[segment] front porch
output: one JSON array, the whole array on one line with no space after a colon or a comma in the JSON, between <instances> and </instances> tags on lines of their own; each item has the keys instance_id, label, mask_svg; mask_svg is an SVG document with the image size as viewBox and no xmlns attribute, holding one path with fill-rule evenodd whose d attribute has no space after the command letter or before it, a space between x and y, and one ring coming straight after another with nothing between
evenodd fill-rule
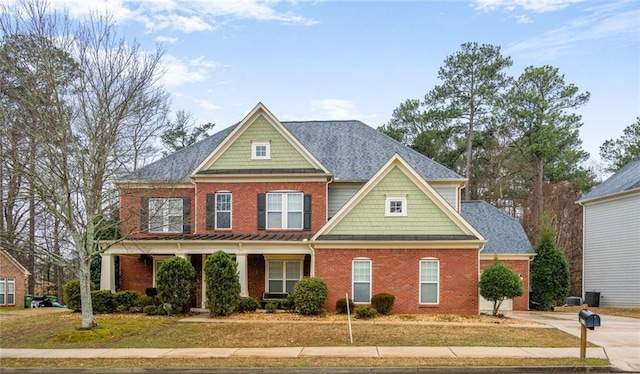
<instances>
[{"instance_id":1,"label":"front porch","mask_svg":"<svg viewBox=\"0 0 640 374\"><path fill-rule=\"evenodd\" d=\"M162 242L140 241L114 244L102 254L102 267L100 289L114 291L125 290L134 290L144 295L147 288L155 288L156 273L163 261L173 256L179 256L190 262L196 271L196 296L193 307L204 308L205 292L205 283L204 270L207 257L219 250L223 250L233 257L237 264L242 297L252 297L260 301L264 292L287 292L292 293L294 284L303 277L314 276L314 251L309 245L298 242L260 243L217 243L186 243L182 241L171 241L163 240ZM116 262L118 263L119 286L116 290Z\"/></svg>"}]
</instances>

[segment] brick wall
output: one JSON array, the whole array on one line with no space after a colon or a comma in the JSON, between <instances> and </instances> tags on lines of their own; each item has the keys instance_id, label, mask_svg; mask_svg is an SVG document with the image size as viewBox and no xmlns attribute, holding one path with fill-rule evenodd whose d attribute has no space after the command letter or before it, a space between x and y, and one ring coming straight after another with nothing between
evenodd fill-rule
<instances>
[{"instance_id":1,"label":"brick wall","mask_svg":"<svg viewBox=\"0 0 640 374\"><path fill-rule=\"evenodd\" d=\"M500 260L501 263L520 275L522 275L523 285L524 292L522 296L517 297L513 299L513 310L527 311L529 307L529 260ZM481 270L483 270L492 264L494 260L483 260L479 262Z\"/></svg>"},{"instance_id":2,"label":"brick wall","mask_svg":"<svg viewBox=\"0 0 640 374\"><path fill-rule=\"evenodd\" d=\"M122 290L134 290L138 292L142 295L146 295L146 288L153 287L153 259L151 256L143 255L137 256L120 256L120 286Z\"/></svg>"},{"instance_id":3,"label":"brick wall","mask_svg":"<svg viewBox=\"0 0 640 374\"><path fill-rule=\"evenodd\" d=\"M311 231L316 233L326 222L326 182L253 182L251 183L198 183L196 201L196 233L232 232L239 233L265 233L257 230L257 194L284 190L301 192L308 195L312 195L312 205L311 216L312 224ZM206 230L206 195L215 193L219 191L232 192L232 230ZM302 230L288 230L296 233ZM277 230L278 233L287 230Z\"/></svg>"},{"instance_id":4,"label":"brick wall","mask_svg":"<svg viewBox=\"0 0 640 374\"><path fill-rule=\"evenodd\" d=\"M473 315L478 313L478 249L316 249L316 276L325 280L330 291L325 306L329 310L335 310L336 300L345 296L347 291L352 298L352 259L359 257L372 259L372 295L383 292L391 293L396 297L392 313L452 313ZM419 261L423 258L437 258L440 262L440 301L438 305L419 305Z\"/></svg>"},{"instance_id":5,"label":"brick wall","mask_svg":"<svg viewBox=\"0 0 640 374\"><path fill-rule=\"evenodd\" d=\"M191 198L191 208L192 216L195 208L194 204L195 190L192 188L153 188L147 189L136 188L132 189L120 189L120 204L121 234L124 236L130 236L134 238L163 235L170 236L182 235L182 233L140 233L140 222L141 198ZM192 232L194 226L192 221Z\"/></svg>"},{"instance_id":6,"label":"brick wall","mask_svg":"<svg viewBox=\"0 0 640 374\"><path fill-rule=\"evenodd\" d=\"M9 278L15 278L15 304L10 304L0 305L0 307L9 307L24 308L24 298L27 292L27 287L28 277L8 259L2 251L0 251L0 277ZM8 301L5 295L5 302Z\"/></svg>"}]
</instances>

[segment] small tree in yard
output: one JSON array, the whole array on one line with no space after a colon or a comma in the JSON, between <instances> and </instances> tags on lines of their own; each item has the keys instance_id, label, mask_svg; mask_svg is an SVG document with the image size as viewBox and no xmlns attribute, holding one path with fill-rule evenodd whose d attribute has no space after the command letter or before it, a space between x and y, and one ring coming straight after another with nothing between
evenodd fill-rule
<instances>
[{"instance_id":1,"label":"small tree in yard","mask_svg":"<svg viewBox=\"0 0 640 374\"><path fill-rule=\"evenodd\" d=\"M557 246L555 242L555 233L550 223L547 218L542 224L540 236L538 240L538 244L535 249L536 255L531 264L531 278L533 298L545 310L552 309L555 302L559 302L564 300L568 296L570 288L570 272L567 260L562 252Z\"/></svg>"},{"instance_id":2,"label":"small tree in yard","mask_svg":"<svg viewBox=\"0 0 640 374\"><path fill-rule=\"evenodd\" d=\"M237 265L229 255L223 251L218 251L207 259L205 266L206 299L206 306L209 308L211 316L227 316L235 311L240 295L240 286L237 268Z\"/></svg>"},{"instance_id":3,"label":"small tree in yard","mask_svg":"<svg viewBox=\"0 0 640 374\"><path fill-rule=\"evenodd\" d=\"M163 303L170 304L172 311L179 314L186 313L190 310L191 302L195 293L195 268L185 259L177 256L164 261L157 272L156 284L158 293L157 297Z\"/></svg>"},{"instance_id":4,"label":"small tree in yard","mask_svg":"<svg viewBox=\"0 0 640 374\"><path fill-rule=\"evenodd\" d=\"M500 307L504 300L523 295L523 283L518 274L501 263L500 263L496 255L493 260L493 264L485 269L481 276L479 285L480 289L480 295L484 298L493 302L493 316L497 316Z\"/></svg>"}]
</instances>

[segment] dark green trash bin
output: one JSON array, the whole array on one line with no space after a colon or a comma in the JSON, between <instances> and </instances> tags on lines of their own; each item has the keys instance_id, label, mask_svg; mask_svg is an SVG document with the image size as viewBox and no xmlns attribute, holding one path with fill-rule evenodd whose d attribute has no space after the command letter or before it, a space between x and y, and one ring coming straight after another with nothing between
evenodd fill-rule
<instances>
[{"instance_id":1,"label":"dark green trash bin","mask_svg":"<svg viewBox=\"0 0 640 374\"><path fill-rule=\"evenodd\" d=\"M33 299L33 295L29 294L27 294L26 296L25 294L24 301L25 303L24 308L31 308L31 303Z\"/></svg>"},{"instance_id":2,"label":"dark green trash bin","mask_svg":"<svg viewBox=\"0 0 640 374\"><path fill-rule=\"evenodd\" d=\"M57 301L57 296L52 295L48 295L47 297L52 303L56 303Z\"/></svg>"}]
</instances>

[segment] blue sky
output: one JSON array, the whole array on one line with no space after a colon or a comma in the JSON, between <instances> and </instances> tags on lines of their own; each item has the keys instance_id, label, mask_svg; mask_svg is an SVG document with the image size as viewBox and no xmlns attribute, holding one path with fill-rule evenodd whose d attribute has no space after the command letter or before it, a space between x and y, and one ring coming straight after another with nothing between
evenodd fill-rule
<instances>
[{"instance_id":1,"label":"blue sky","mask_svg":"<svg viewBox=\"0 0 640 374\"><path fill-rule=\"evenodd\" d=\"M607 139L618 138L640 113L640 1L523 0L431 1L238 1L193 1L165 0L140 2L117 0L52 0L53 7L60 9L67 7L72 17L85 17L90 10L110 11L125 35L138 40L149 49L158 41L166 48L164 85L171 94L173 110L185 109L191 112L199 123L215 122L217 131L237 122L259 102L263 102L279 120L357 119L376 127L386 123L397 106L408 98L420 99L438 83L437 71L447 56L456 52L465 41L500 45L504 54L512 57L514 64L509 73L517 78L527 66L553 65L565 76L565 80L592 94L589 103L577 112L584 117L581 132L584 148L597 161L599 146Z\"/></svg>"}]
</instances>

